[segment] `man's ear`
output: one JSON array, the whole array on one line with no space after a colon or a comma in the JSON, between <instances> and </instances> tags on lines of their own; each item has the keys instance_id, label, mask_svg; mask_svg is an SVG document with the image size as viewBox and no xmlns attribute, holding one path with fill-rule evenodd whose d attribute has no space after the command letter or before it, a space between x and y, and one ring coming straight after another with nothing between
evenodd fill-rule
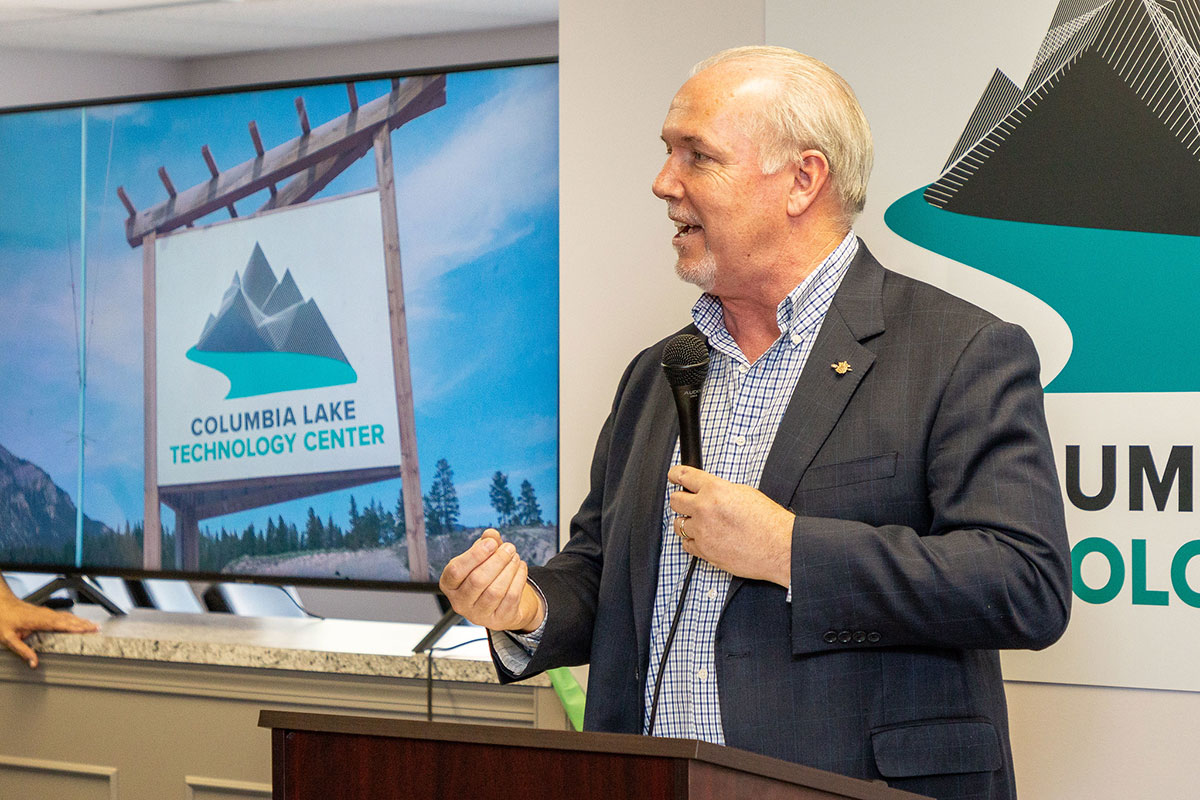
<instances>
[{"instance_id":1,"label":"man's ear","mask_svg":"<svg viewBox=\"0 0 1200 800\"><path fill-rule=\"evenodd\" d=\"M816 149L802 152L800 160L791 165L793 180L789 194L787 208L789 215L794 217L802 215L816 201L829 181L829 164L825 155Z\"/></svg>"}]
</instances>

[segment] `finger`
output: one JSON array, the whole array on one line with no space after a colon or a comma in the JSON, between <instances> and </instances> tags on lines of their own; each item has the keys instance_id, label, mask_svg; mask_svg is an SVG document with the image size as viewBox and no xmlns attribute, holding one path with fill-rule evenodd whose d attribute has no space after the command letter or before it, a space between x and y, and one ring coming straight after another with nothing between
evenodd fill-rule
<instances>
[{"instance_id":1,"label":"finger","mask_svg":"<svg viewBox=\"0 0 1200 800\"><path fill-rule=\"evenodd\" d=\"M494 540L498 547L502 542L502 538L499 532L494 528L487 528L480 534L480 539L488 538Z\"/></svg>"},{"instance_id":2,"label":"finger","mask_svg":"<svg viewBox=\"0 0 1200 800\"><path fill-rule=\"evenodd\" d=\"M486 536L486 530L484 535L475 541L469 549L449 561L443 572L439 581L439 586L443 592L448 594L457 591L472 572L494 554L500 543L496 538Z\"/></svg>"},{"instance_id":3,"label":"finger","mask_svg":"<svg viewBox=\"0 0 1200 800\"><path fill-rule=\"evenodd\" d=\"M80 633L98 631L98 626L92 622L68 613L57 612L39 628L50 631Z\"/></svg>"},{"instance_id":4,"label":"finger","mask_svg":"<svg viewBox=\"0 0 1200 800\"><path fill-rule=\"evenodd\" d=\"M15 654L27 663L32 668L36 668L38 661L37 654L18 636L13 633L4 637L4 644Z\"/></svg>"},{"instance_id":5,"label":"finger","mask_svg":"<svg viewBox=\"0 0 1200 800\"><path fill-rule=\"evenodd\" d=\"M512 582L518 571L521 559L516 555L515 548L511 550L509 559L495 579L485 588L478 601L477 606L486 613L495 616L499 607L505 599ZM500 552L504 554L508 552L507 548L502 548Z\"/></svg>"},{"instance_id":6,"label":"finger","mask_svg":"<svg viewBox=\"0 0 1200 800\"><path fill-rule=\"evenodd\" d=\"M699 501L696 495L684 490L671 492L669 503L671 509L677 514L690 517L696 515L699 510Z\"/></svg>"},{"instance_id":7,"label":"finger","mask_svg":"<svg viewBox=\"0 0 1200 800\"><path fill-rule=\"evenodd\" d=\"M699 491L707 481L713 477L708 473L701 469L684 465L675 465L669 470L668 480L686 490L694 493Z\"/></svg>"},{"instance_id":8,"label":"finger","mask_svg":"<svg viewBox=\"0 0 1200 800\"><path fill-rule=\"evenodd\" d=\"M461 598L468 606L478 611L491 600L485 598L485 593L490 599L490 589L509 562L515 551L511 544L504 546L475 568L467 577L460 586L458 591Z\"/></svg>"},{"instance_id":9,"label":"finger","mask_svg":"<svg viewBox=\"0 0 1200 800\"><path fill-rule=\"evenodd\" d=\"M523 560L519 558L516 562L516 569L512 579L496 611L497 616L504 619L520 620L521 600L528 583L528 564Z\"/></svg>"}]
</instances>

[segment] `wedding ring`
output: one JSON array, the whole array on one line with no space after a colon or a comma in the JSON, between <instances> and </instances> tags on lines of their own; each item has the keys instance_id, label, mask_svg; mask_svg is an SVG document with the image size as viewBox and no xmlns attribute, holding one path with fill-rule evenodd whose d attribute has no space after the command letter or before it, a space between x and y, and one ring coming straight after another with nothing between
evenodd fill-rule
<instances>
[{"instance_id":1,"label":"wedding ring","mask_svg":"<svg viewBox=\"0 0 1200 800\"><path fill-rule=\"evenodd\" d=\"M690 518L688 515L679 515L678 520L678 534L682 540L688 540L691 538L684 530L684 521Z\"/></svg>"}]
</instances>

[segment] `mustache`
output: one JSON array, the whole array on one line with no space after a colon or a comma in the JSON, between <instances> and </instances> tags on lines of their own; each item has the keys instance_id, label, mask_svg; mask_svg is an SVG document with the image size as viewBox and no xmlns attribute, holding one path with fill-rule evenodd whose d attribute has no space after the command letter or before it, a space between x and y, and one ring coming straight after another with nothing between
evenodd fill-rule
<instances>
[{"instance_id":1,"label":"mustache","mask_svg":"<svg viewBox=\"0 0 1200 800\"><path fill-rule=\"evenodd\" d=\"M699 225L699 221L693 214L682 211L676 203L672 202L668 202L667 216L673 221L689 225Z\"/></svg>"}]
</instances>

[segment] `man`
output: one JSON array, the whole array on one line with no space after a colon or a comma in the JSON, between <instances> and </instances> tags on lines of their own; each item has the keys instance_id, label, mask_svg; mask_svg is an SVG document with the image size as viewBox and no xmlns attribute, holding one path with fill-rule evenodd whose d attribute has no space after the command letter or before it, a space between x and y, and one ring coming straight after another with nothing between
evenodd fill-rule
<instances>
[{"instance_id":1,"label":"man","mask_svg":"<svg viewBox=\"0 0 1200 800\"><path fill-rule=\"evenodd\" d=\"M38 656L24 641L27 636L36 631L54 631L80 633L95 632L98 628L92 623L68 613L56 611L24 602L15 596L5 581L0 576L0 641L17 656L27 662L31 668L37 668Z\"/></svg>"},{"instance_id":2,"label":"man","mask_svg":"<svg viewBox=\"0 0 1200 800\"><path fill-rule=\"evenodd\" d=\"M708 339L712 360L700 407L705 470L680 466L674 406L660 368L664 342L646 349L627 369L596 449L589 494L571 525L571 541L544 568L530 568L491 530L447 566L440 584L460 614L491 629L502 680L519 679L553 666L591 662L586 728L649 733L655 685L689 555L700 557L662 677L653 734L703 738L940 798L1003 798L1015 795L998 648L1044 648L1062 635L1070 608L1070 566L1062 503L1044 418L1037 354L1024 331L932 287L883 269L849 228L863 205L872 156L869 129L850 88L821 62L783 48L739 48L704 61L674 97L662 131L668 158L652 187L676 225L677 273L705 291L693 310L694 328Z\"/></svg>"}]
</instances>

